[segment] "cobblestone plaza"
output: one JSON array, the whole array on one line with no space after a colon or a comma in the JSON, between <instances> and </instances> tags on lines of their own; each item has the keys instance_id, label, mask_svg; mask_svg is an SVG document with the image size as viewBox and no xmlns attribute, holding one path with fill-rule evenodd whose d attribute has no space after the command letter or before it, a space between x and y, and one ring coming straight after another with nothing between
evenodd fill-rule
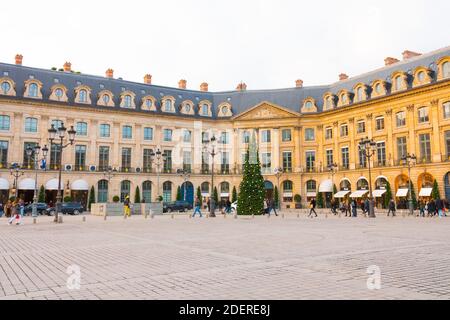
<instances>
[{"instance_id":1,"label":"cobblestone plaza","mask_svg":"<svg viewBox=\"0 0 450 320\"><path fill-rule=\"evenodd\" d=\"M321 216L316 219L309 219L302 213L299 218L294 214L276 217L226 217L189 219L187 215L157 216L153 219L136 216L126 220L120 217L109 218L105 221L100 217L86 216L86 221L81 217L65 217L64 224L53 224L50 217L39 218L35 225L29 217L22 226L8 226L4 218L0 220L0 299L274 299L450 299L450 252L449 235L450 219L401 217L389 218L379 215L376 219ZM367 286L368 275L367 268L375 265L381 272L381 289L369 290ZM68 281L73 275L74 266L80 270L80 289L69 289Z\"/></svg>"}]
</instances>

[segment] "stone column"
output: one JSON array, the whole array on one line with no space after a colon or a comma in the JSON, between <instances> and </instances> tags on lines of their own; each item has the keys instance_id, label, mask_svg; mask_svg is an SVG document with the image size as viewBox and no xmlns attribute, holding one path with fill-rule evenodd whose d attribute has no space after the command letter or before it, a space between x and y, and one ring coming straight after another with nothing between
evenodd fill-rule
<instances>
[{"instance_id":1,"label":"stone column","mask_svg":"<svg viewBox=\"0 0 450 320\"><path fill-rule=\"evenodd\" d=\"M273 134L272 141L273 141L272 146L272 152L271 150L272 156L272 173L274 168L276 168L280 167L280 129L278 128L274 128L271 130Z\"/></svg>"},{"instance_id":2,"label":"stone column","mask_svg":"<svg viewBox=\"0 0 450 320\"><path fill-rule=\"evenodd\" d=\"M388 154L387 155L387 164L391 166L395 165L394 164L394 147L393 134L392 113L393 115L392 109L388 109L387 111L386 109L386 119L385 123L387 130L387 142L386 149Z\"/></svg>"},{"instance_id":3,"label":"stone column","mask_svg":"<svg viewBox=\"0 0 450 320\"><path fill-rule=\"evenodd\" d=\"M121 140L121 124L118 122L114 122L113 125L112 131L113 145L110 151L110 165L117 168L121 167L121 151L120 147L119 140Z\"/></svg>"},{"instance_id":4,"label":"stone column","mask_svg":"<svg viewBox=\"0 0 450 320\"><path fill-rule=\"evenodd\" d=\"M91 138L90 142L87 159L86 160L86 166L94 165L97 164L97 142L98 130L99 130L98 126L98 122L97 120L93 120L90 127L89 132L89 137Z\"/></svg>"},{"instance_id":5,"label":"stone column","mask_svg":"<svg viewBox=\"0 0 450 320\"><path fill-rule=\"evenodd\" d=\"M349 154L349 169L354 170L356 167L356 154L357 148L355 144L356 143L355 126L355 122L354 118L350 118L349 121L349 135L350 139Z\"/></svg>"},{"instance_id":6,"label":"stone column","mask_svg":"<svg viewBox=\"0 0 450 320\"><path fill-rule=\"evenodd\" d=\"M410 104L407 108L407 120L409 132L408 145L408 152L409 154L413 154L419 157L421 155L418 155L416 151L415 130L415 106Z\"/></svg>"},{"instance_id":7,"label":"stone column","mask_svg":"<svg viewBox=\"0 0 450 320\"><path fill-rule=\"evenodd\" d=\"M141 125L140 124L136 124L134 128L135 132L134 133L133 140L135 141L134 146L134 151L132 147L131 164L132 168L136 168L138 167L142 168L143 164L143 152L141 146L142 141L143 137L143 129Z\"/></svg>"},{"instance_id":8,"label":"stone column","mask_svg":"<svg viewBox=\"0 0 450 320\"><path fill-rule=\"evenodd\" d=\"M319 170L321 172L326 171L326 159L324 159L323 140L323 125L318 125L317 128L317 139L318 145L317 156L317 160L318 160L320 165Z\"/></svg>"},{"instance_id":9,"label":"stone column","mask_svg":"<svg viewBox=\"0 0 450 320\"><path fill-rule=\"evenodd\" d=\"M439 113L439 99L435 99L430 102L432 103L431 104L430 121L432 121L433 130L432 139L432 161L435 162L441 162L442 158L440 140L441 140L441 136L439 130L439 118L440 120Z\"/></svg>"},{"instance_id":10,"label":"stone column","mask_svg":"<svg viewBox=\"0 0 450 320\"><path fill-rule=\"evenodd\" d=\"M11 140L11 144L9 147L9 153L8 157L10 162L16 162L22 164L23 160L24 148L24 143L22 135L23 129L24 131L23 124L23 114L18 112L14 112L13 125L11 128L11 132L15 132Z\"/></svg>"}]
</instances>

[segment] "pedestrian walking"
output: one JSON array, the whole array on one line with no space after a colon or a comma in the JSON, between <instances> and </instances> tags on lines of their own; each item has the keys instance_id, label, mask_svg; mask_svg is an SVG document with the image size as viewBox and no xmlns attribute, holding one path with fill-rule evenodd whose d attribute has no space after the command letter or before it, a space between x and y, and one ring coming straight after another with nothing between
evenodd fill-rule
<instances>
[{"instance_id":1,"label":"pedestrian walking","mask_svg":"<svg viewBox=\"0 0 450 320\"><path fill-rule=\"evenodd\" d=\"M365 216L369 213L370 209L370 203L368 198L366 198L364 202L364 206Z\"/></svg>"},{"instance_id":2,"label":"pedestrian walking","mask_svg":"<svg viewBox=\"0 0 450 320\"><path fill-rule=\"evenodd\" d=\"M313 218L312 213L316 214L315 215L315 217L319 217L318 216L315 210L316 206L316 200L314 199L312 199L310 203L310 211L308 217L309 217Z\"/></svg>"},{"instance_id":3,"label":"pedestrian walking","mask_svg":"<svg viewBox=\"0 0 450 320\"><path fill-rule=\"evenodd\" d=\"M434 217L436 214L436 205L434 200L432 198L428 203L428 215L432 217Z\"/></svg>"},{"instance_id":4,"label":"pedestrian walking","mask_svg":"<svg viewBox=\"0 0 450 320\"><path fill-rule=\"evenodd\" d=\"M231 214L231 206L232 204L230 200L228 199L227 198L225 205L225 214Z\"/></svg>"},{"instance_id":5,"label":"pedestrian walking","mask_svg":"<svg viewBox=\"0 0 450 320\"><path fill-rule=\"evenodd\" d=\"M387 215L389 218L390 213L392 213L392 217L395 217L396 215L396 205L393 199L391 199L388 206L388 211Z\"/></svg>"},{"instance_id":6,"label":"pedestrian walking","mask_svg":"<svg viewBox=\"0 0 450 320\"><path fill-rule=\"evenodd\" d=\"M352 215L353 217L357 217L357 211L358 205L355 199L353 199L351 203Z\"/></svg>"},{"instance_id":7,"label":"pedestrian walking","mask_svg":"<svg viewBox=\"0 0 450 320\"><path fill-rule=\"evenodd\" d=\"M273 211L276 217L277 216L278 216L276 208L276 205L274 200L273 198L269 200L268 205L268 212L269 216L272 210Z\"/></svg>"},{"instance_id":8,"label":"pedestrian walking","mask_svg":"<svg viewBox=\"0 0 450 320\"><path fill-rule=\"evenodd\" d=\"M2 202L0 202L0 218L3 217L4 213L4 207Z\"/></svg>"},{"instance_id":9,"label":"pedestrian walking","mask_svg":"<svg viewBox=\"0 0 450 320\"><path fill-rule=\"evenodd\" d=\"M201 203L198 197L195 198L194 207L194 212L192 217L195 217L196 213L198 213L201 219L202 215L201 210Z\"/></svg>"},{"instance_id":10,"label":"pedestrian walking","mask_svg":"<svg viewBox=\"0 0 450 320\"><path fill-rule=\"evenodd\" d=\"M444 214L444 204L442 200L440 199L436 199L436 210L438 214L439 218L442 218Z\"/></svg>"},{"instance_id":11,"label":"pedestrian walking","mask_svg":"<svg viewBox=\"0 0 450 320\"><path fill-rule=\"evenodd\" d=\"M427 207L427 206L421 199L418 204L419 208L419 216L421 217L425 217L425 211Z\"/></svg>"},{"instance_id":12,"label":"pedestrian walking","mask_svg":"<svg viewBox=\"0 0 450 320\"><path fill-rule=\"evenodd\" d=\"M22 223L22 216L20 215L19 206L19 202L16 200L14 200L11 206L11 216L9 220L8 219L8 224L11 225L14 221L14 220L16 221L16 225L21 225Z\"/></svg>"},{"instance_id":13,"label":"pedestrian walking","mask_svg":"<svg viewBox=\"0 0 450 320\"><path fill-rule=\"evenodd\" d=\"M129 196L128 195L125 197L124 204L124 215L130 217L131 213L131 205Z\"/></svg>"}]
</instances>

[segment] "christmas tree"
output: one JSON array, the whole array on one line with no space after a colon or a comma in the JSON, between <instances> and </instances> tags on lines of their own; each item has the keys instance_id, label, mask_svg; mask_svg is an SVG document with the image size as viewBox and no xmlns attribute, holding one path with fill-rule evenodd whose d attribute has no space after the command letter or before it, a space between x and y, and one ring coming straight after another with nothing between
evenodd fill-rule
<instances>
[{"instance_id":1,"label":"christmas tree","mask_svg":"<svg viewBox=\"0 0 450 320\"><path fill-rule=\"evenodd\" d=\"M91 210L91 206L94 202L95 204L95 190L93 185L90 190L89 196L88 207L89 212Z\"/></svg>"},{"instance_id":2,"label":"christmas tree","mask_svg":"<svg viewBox=\"0 0 450 320\"><path fill-rule=\"evenodd\" d=\"M136 186L135 195L134 203L140 203L141 201L140 195L140 191L139 186Z\"/></svg>"},{"instance_id":3,"label":"christmas tree","mask_svg":"<svg viewBox=\"0 0 450 320\"><path fill-rule=\"evenodd\" d=\"M181 201L183 197L182 198L181 187L179 186L178 185L176 199L177 201Z\"/></svg>"},{"instance_id":4,"label":"christmas tree","mask_svg":"<svg viewBox=\"0 0 450 320\"><path fill-rule=\"evenodd\" d=\"M238 197L236 188L237 187L233 186L232 193L232 198L231 202L233 203L237 201Z\"/></svg>"},{"instance_id":5,"label":"christmas tree","mask_svg":"<svg viewBox=\"0 0 450 320\"><path fill-rule=\"evenodd\" d=\"M321 192L317 192L316 201L316 202L318 208L323 208L324 206L324 201L323 194Z\"/></svg>"},{"instance_id":6,"label":"christmas tree","mask_svg":"<svg viewBox=\"0 0 450 320\"><path fill-rule=\"evenodd\" d=\"M384 209L385 209L389 207L389 204L392 198L392 194L391 187L389 182L387 182L386 187L386 192L384 197L384 201L383 205Z\"/></svg>"},{"instance_id":7,"label":"christmas tree","mask_svg":"<svg viewBox=\"0 0 450 320\"><path fill-rule=\"evenodd\" d=\"M38 198L38 202L40 203L44 203L45 201L45 189L43 185L42 184L39 190Z\"/></svg>"},{"instance_id":8,"label":"christmas tree","mask_svg":"<svg viewBox=\"0 0 450 320\"><path fill-rule=\"evenodd\" d=\"M218 207L219 200L218 196L218 192L217 187L214 187L213 195L213 199L216 207Z\"/></svg>"},{"instance_id":9,"label":"christmas tree","mask_svg":"<svg viewBox=\"0 0 450 320\"><path fill-rule=\"evenodd\" d=\"M277 186L275 186L274 191L274 200L276 208L280 208L279 197L279 191Z\"/></svg>"},{"instance_id":10,"label":"christmas tree","mask_svg":"<svg viewBox=\"0 0 450 320\"><path fill-rule=\"evenodd\" d=\"M196 194L197 197L199 202L202 203L202 195L200 186L198 186Z\"/></svg>"},{"instance_id":11,"label":"christmas tree","mask_svg":"<svg viewBox=\"0 0 450 320\"><path fill-rule=\"evenodd\" d=\"M414 209L417 209L417 201L414 185L411 181L411 191L413 206ZM409 198L408 199L409 201Z\"/></svg>"},{"instance_id":12,"label":"christmas tree","mask_svg":"<svg viewBox=\"0 0 450 320\"><path fill-rule=\"evenodd\" d=\"M255 134L253 133L245 159L243 177L240 186L240 191L238 197L238 201L237 210L239 215L261 215L264 210L264 202L265 190L263 177L261 173L261 169L256 142Z\"/></svg>"},{"instance_id":13,"label":"christmas tree","mask_svg":"<svg viewBox=\"0 0 450 320\"><path fill-rule=\"evenodd\" d=\"M440 194L438 185L437 180L434 180L431 196L434 200L440 199Z\"/></svg>"}]
</instances>

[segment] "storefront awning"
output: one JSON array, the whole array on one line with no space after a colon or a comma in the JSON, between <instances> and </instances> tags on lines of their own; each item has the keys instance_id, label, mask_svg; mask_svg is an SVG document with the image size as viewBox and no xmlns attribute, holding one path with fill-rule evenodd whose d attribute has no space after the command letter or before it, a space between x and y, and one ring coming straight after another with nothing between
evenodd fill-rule
<instances>
[{"instance_id":1,"label":"storefront awning","mask_svg":"<svg viewBox=\"0 0 450 320\"><path fill-rule=\"evenodd\" d=\"M9 184L8 180L1 178L0 179L0 190L9 190Z\"/></svg>"},{"instance_id":2,"label":"storefront awning","mask_svg":"<svg viewBox=\"0 0 450 320\"><path fill-rule=\"evenodd\" d=\"M354 192L349 196L352 198L361 198L366 194L368 193L368 190L359 190Z\"/></svg>"},{"instance_id":3,"label":"storefront awning","mask_svg":"<svg viewBox=\"0 0 450 320\"><path fill-rule=\"evenodd\" d=\"M352 191L341 191L337 192L334 196L334 198L343 198Z\"/></svg>"},{"instance_id":4,"label":"storefront awning","mask_svg":"<svg viewBox=\"0 0 450 320\"><path fill-rule=\"evenodd\" d=\"M221 192L220 197L229 197L229 193L222 193Z\"/></svg>"},{"instance_id":5,"label":"storefront awning","mask_svg":"<svg viewBox=\"0 0 450 320\"><path fill-rule=\"evenodd\" d=\"M317 193L315 192L307 192L307 196L308 198L312 197L316 197L317 195Z\"/></svg>"},{"instance_id":6,"label":"storefront awning","mask_svg":"<svg viewBox=\"0 0 450 320\"><path fill-rule=\"evenodd\" d=\"M35 188L35 180L30 178L26 178L26 179L21 180L18 185L18 189L21 190L34 190Z\"/></svg>"},{"instance_id":7,"label":"storefront awning","mask_svg":"<svg viewBox=\"0 0 450 320\"><path fill-rule=\"evenodd\" d=\"M432 192L432 188L428 188L422 187L424 188L421 188L419 195L419 197L430 197Z\"/></svg>"},{"instance_id":8,"label":"storefront awning","mask_svg":"<svg viewBox=\"0 0 450 320\"><path fill-rule=\"evenodd\" d=\"M332 193L333 191L333 184L331 180L326 180L322 182L319 187L319 192L324 193Z\"/></svg>"},{"instance_id":9,"label":"storefront awning","mask_svg":"<svg viewBox=\"0 0 450 320\"><path fill-rule=\"evenodd\" d=\"M373 193L372 192L374 198L381 198L383 195L384 194L386 193L386 190L380 189L376 190L374 190Z\"/></svg>"},{"instance_id":10,"label":"storefront awning","mask_svg":"<svg viewBox=\"0 0 450 320\"><path fill-rule=\"evenodd\" d=\"M45 186L45 189L49 191L53 191L58 190L58 179L52 179L48 181ZM61 189L63 188L63 184L61 180Z\"/></svg>"},{"instance_id":11,"label":"storefront awning","mask_svg":"<svg viewBox=\"0 0 450 320\"><path fill-rule=\"evenodd\" d=\"M408 189L398 189L396 196L397 197L406 197L408 194Z\"/></svg>"},{"instance_id":12,"label":"storefront awning","mask_svg":"<svg viewBox=\"0 0 450 320\"><path fill-rule=\"evenodd\" d=\"M89 186L87 182L84 180L75 180L71 185L71 190L78 191L87 191L89 190Z\"/></svg>"}]
</instances>

